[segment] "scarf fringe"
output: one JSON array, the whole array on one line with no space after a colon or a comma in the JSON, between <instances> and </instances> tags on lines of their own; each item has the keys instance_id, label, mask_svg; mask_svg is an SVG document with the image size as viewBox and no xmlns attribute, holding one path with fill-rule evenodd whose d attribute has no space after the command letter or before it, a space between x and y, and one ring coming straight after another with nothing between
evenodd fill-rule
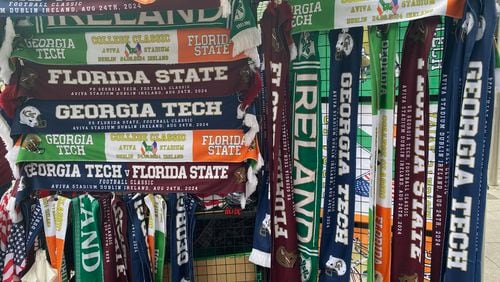
<instances>
[{"instance_id":1,"label":"scarf fringe","mask_svg":"<svg viewBox=\"0 0 500 282\"><path fill-rule=\"evenodd\" d=\"M295 44L296 43L293 43L289 45L290 57L290 61L291 61L295 60L298 54L297 48Z\"/></svg>"},{"instance_id":2,"label":"scarf fringe","mask_svg":"<svg viewBox=\"0 0 500 282\"><path fill-rule=\"evenodd\" d=\"M10 136L10 131L11 131L10 127L1 114L0 116L0 137L3 141L5 145L7 151L9 151L13 148L14 144L12 139Z\"/></svg>"},{"instance_id":3,"label":"scarf fringe","mask_svg":"<svg viewBox=\"0 0 500 282\"><path fill-rule=\"evenodd\" d=\"M258 180L257 173L260 171L264 164L264 161L261 155L262 154L259 154L258 159L256 163L255 162L251 164L250 165L247 171L247 180L245 190L245 195L241 197L241 201L240 204L242 209L244 209L246 205L246 199L256 191L256 188L258 184Z\"/></svg>"},{"instance_id":4,"label":"scarf fringe","mask_svg":"<svg viewBox=\"0 0 500 282\"><path fill-rule=\"evenodd\" d=\"M257 265L268 268L270 268L271 260L271 254L269 253L264 252L260 250L253 248L249 257L249 261L254 264Z\"/></svg>"},{"instance_id":5,"label":"scarf fringe","mask_svg":"<svg viewBox=\"0 0 500 282\"><path fill-rule=\"evenodd\" d=\"M4 80L4 83L8 84L11 76L13 72L10 68L9 63L9 59L13 49L13 41L15 36L15 32L14 28L13 23L10 17L7 17L6 21L5 30L5 34L3 42L0 48L0 80Z\"/></svg>"},{"instance_id":6,"label":"scarf fringe","mask_svg":"<svg viewBox=\"0 0 500 282\"><path fill-rule=\"evenodd\" d=\"M233 43L233 57L235 57L245 50L251 49L261 45L261 35L259 30L256 26L251 28L248 28L243 30L232 37L231 40Z\"/></svg>"},{"instance_id":7,"label":"scarf fringe","mask_svg":"<svg viewBox=\"0 0 500 282\"><path fill-rule=\"evenodd\" d=\"M254 140L256 135L259 131L259 125L256 116L253 114L246 113L244 117L243 124L244 125L250 128L245 134L243 138L245 147L246 146L250 146L253 141Z\"/></svg>"},{"instance_id":8,"label":"scarf fringe","mask_svg":"<svg viewBox=\"0 0 500 282\"><path fill-rule=\"evenodd\" d=\"M20 173L19 168L16 163L17 158L20 150L20 146L15 146L9 150L5 156L6 159L9 163L14 179L20 179Z\"/></svg>"},{"instance_id":9,"label":"scarf fringe","mask_svg":"<svg viewBox=\"0 0 500 282\"><path fill-rule=\"evenodd\" d=\"M244 50L244 54L251 60L249 63L251 67L251 69L256 70L258 70L262 67L263 69L263 64L261 65L261 62L259 54L257 48L255 47L256 48L252 48Z\"/></svg>"},{"instance_id":10,"label":"scarf fringe","mask_svg":"<svg viewBox=\"0 0 500 282\"><path fill-rule=\"evenodd\" d=\"M223 18L227 18L231 13L231 5L229 1L230 0L220 0L220 5L222 12L222 16Z\"/></svg>"}]
</instances>

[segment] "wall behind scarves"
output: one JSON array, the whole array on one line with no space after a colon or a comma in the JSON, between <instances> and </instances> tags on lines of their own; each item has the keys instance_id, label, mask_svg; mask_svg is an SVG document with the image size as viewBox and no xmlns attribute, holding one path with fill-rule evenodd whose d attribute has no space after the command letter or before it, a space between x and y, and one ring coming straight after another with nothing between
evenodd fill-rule
<instances>
[{"instance_id":1,"label":"wall behind scarves","mask_svg":"<svg viewBox=\"0 0 500 282\"><path fill-rule=\"evenodd\" d=\"M249 0L222 1L172 1L168 3L110 3L105 14L98 13L94 4L46 9L1 9L8 1L0 1L0 11L12 17L3 19L0 74L7 83L0 97L2 112L2 134L15 181L2 198L1 208L4 231L0 247L4 278L63 280L96 277L101 281L270 281L336 281L430 280L432 243L436 130L444 43L444 23L438 24L434 33L431 20L411 25L407 21L416 17L447 14L461 16L462 1L448 5L446 0L423 4L373 1L363 4L299 0L275 4L259 3L257 22ZM405 159L394 150L412 125L397 118L407 115L406 120L422 120L423 127L409 139L428 134L428 146ZM395 171L419 156L425 150L425 173L410 176L423 183L417 195L425 198L408 198L412 186L392 178ZM419 76L401 81L403 58L412 56L403 46L407 28L414 37L413 50L431 49L415 64ZM400 83L409 90L415 81L428 85L428 95L417 101L429 101L428 118L409 116L427 106L404 104L417 98L401 98ZM391 220L401 227L414 221L423 228L391 237ZM433 259L433 281L456 278L454 271L434 274L441 264ZM402 23L376 29L355 27L396 21ZM459 258L452 248L438 256L441 261ZM47 268L47 278L36 277L34 264ZM409 205L422 200L417 220ZM389 267L393 253L402 263ZM408 192L391 192L393 185ZM415 95L427 92L419 88ZM413 254L404 250L409 245Z\"/></svg>"}]
</instances>

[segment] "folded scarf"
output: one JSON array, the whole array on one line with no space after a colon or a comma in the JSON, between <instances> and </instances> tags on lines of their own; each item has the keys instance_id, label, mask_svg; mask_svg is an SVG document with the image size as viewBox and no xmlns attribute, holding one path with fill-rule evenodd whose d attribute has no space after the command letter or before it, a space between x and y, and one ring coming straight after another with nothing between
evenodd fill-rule
<instances>
[{"instance_id":1,"label":"folded scarf","mask_svg":"<svg viewBox=\"0 0 500 282\"><path fill-rule=\"evenodd\" d=\"M116 232L115 248L117 272L117 281L121 282L125 282L129 281L127 277L132 277L132 273L131 262L129 253L128 236L127 232L128 224L128 216L126 204L121 198L117 196L113 193L112 196L111 203L113 215L114 225Z\"/></svg>"},{"instance_id":2,"label":"folded scarf","mask_svg":"<svg viewBox=\"0 0 500 282\"><path fill-rule=\"evenodd\" d=\"M46 101L34 99L30 99L17 108L16 118L11 126L11 137L26 133L47 134L70 133L145 131L168 131L204 129L235 129L242 128L243 121L237 117L240 100L239 95L235 94L227 97L187 99L138 101L130 102L108 100L104 101L91 100L85 101Z\"/></svg>"},{"instance_id":3,"label":"folded scarf","mask_svg":"<svg viewBox=\"0 0 500 282\"><path fill-rule=\"evenodd\" d=\"M402 2L395 0L390 1L384 0L369 0L358 6L352 4L347 1L335 1L334 8L334 28L358 27L384 24L407 21L433 16L447 16L459 19L464 14L462 14L466 1L462 0L455 0L451 1L443 0L438 0L426 2Z\"/></svg>"},{"instance_id":4,"label":"folded scarf","mask_svg":"<svg viewBox=\"0 0 500 282\"><path fill-rule=\"evenodd\" d=\"M153 270L154 274L154 281L159 282L163 281L163 275L164 265L165 259L167 226L167 204L164 198L160 195L154 195L155 207L155 212L154 217L155 223L154 244L155 248L154 252L155 256L155 262Z\"/></svg>"},{"instance_id":5,"label":"folded scarf","mask_svg":"<svg viewBox=\"0 0 500 282\"><path fill-rule=\"evenodd\" d=\"M79 161L114 162L135 162L139 161L162 162L242 162L248 159L259 161L259 150L256 139L249 147L244 144L245 140L243 130L193 130L195 131L155 132L72 134L62 134L58 135L52 134L44 135L28 134L19 139L14 148L20 147L17 162L56 162Z\"/></svg>"},{"instance_id":6,"label":"folded scarf","mask_svg":"<svg viewBox=\"0 0 500 282\"><path fill-rule=\"evenodd\" d=\"M28 186L35 190L44 189L49 189L68 192L72 191L83 192L133 192L166 193L183 191L193 193L203 193L208 194L221 193L244 192L247 180L246 165L242 163L198 163L194 164L178 163L163 164L157 163L111 163L64 162L66 163L30 163L23 166L23 174L26 178Z\"/></svg>"},{"instance_id":7,"label":"folded scarf","mask_svg":"<svg viewBox=\"0 0 500 282\"><path fill-rule=\"evenodd\" d=\"M235 61L225 62L170 65L109 65L49 66L37 64L24 59L10 82L19 85L12 92L14 96L11 101L5 101L4 104L13 103L18 96L25 96L45 100L113 100L122 101L126 98L129 102L133 100L158 99L201 98L227 96L248 89L252 81L252 75L247 58ZM0 97L0 101L5 97L5 89ZM12 111L11 116L15 113Z\"/></svg>"},{"instance_id":8,"label":"folded scarf","mask_svg":"<svg viewBox=\"0 0 500 282\"><path fill-rule=\"evenodd\" d=\"M225 14L228 14L228 0L171 0L167 1L155 0L108 0L86 1L76 3L71 0L53 0L30 2L3 0L0 3L0 11L3 16L32 16L55 15L95 14L99 14L112 12L129 11L142 11L157 10L178 9L180 10L198 8L215 8L220 6L226 11Z\"/></svg>"}]
</instances>

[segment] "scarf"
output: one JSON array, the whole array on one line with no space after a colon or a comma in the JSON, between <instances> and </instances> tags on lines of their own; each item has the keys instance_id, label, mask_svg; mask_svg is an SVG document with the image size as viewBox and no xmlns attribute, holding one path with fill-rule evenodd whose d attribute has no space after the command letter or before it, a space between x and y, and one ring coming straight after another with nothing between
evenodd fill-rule
<instances>
[{"instance_id":1,"label":"scarf","mask_svg":"<svg viewBox=\"0 0 500 282\"><path fill-rule=\"evenodd\" d=\"M349 281L354 227L354 210L356 171L356 136L357 118L359 79L363 28L332 30L329 35L331 50L330 66L331 70L330 75L331 92L329 96L328 136L327 147L328 151L326 169L324 208L320 254L320 281L331 281L335 279L342 281Z\"/></svg>"},{"instance_id":2,"label":"scarf","mask_svg":"<svg viewBox=\"0 0 500 282\"><path fill-rule=\"evenodd\" d=\"M454 121L458 120L460 109L460 100L462 96L461 90L466 77L466 72L478 28L477 24L468 25L469 21L473 20L473 14L467 12L471 6L467 6L466 15L461 21L457 22L452 19L445 19L445 41L441 81L441 85L438 102L438 114L436 130L437 140L436 144L434 189L433 194L433 213L432 222L433 230L431 256L432 265L431 270L431 279L442 279L445 239L445 233L448 208L449 193L454 174L454 159L452 155L456 147L456 133L459 125Z\"/></svg>"},{"instance_id":3,"label":"scarf","mask_svg":"<svg viewBox=\"0 0 500 282\"><path fill-rule=\"evenodd\" d=\"M11 231L12 225L12 221L9 215L9 212L7 208L8 203L11 196L11 187L0 197L0 269L4 269L4 262L7 251L8 243L8 239Z\"/></svg>"},{"instance_id":4,"label":"scarf","mask_svg":"<svg viewBox=\"0 0 500 282\"><path fill-rule=\"evenodd\" d=\"M333 28L334 10L334 1L322 0L290 0L289 2L293 10L292 27L292 34L311 31L325 31Z\"/></svg>"},{"instance_id":5,"label":"scarf","mask_svg":"<svg viewBox=\"0 0 500 282\"><path fill-rule=\"evenodd\" d=\"M146 240L148 248L148 255L151 269L153 273L156 265L155 246L155 231L156 227L155 225L156 221L155 220L156 208L155 203L155 199L153 194L148 194L143 198L145 206L147 209L146 215L147 213L147 217Z\"/></svg>"},{"instance_id":6,"label":"scarf","mask_svg":"<svg viewBox=\"0 0 500 282\"><path fill-rule=\"evenodd\" d=\"M3 268L2 274L3 278L2 281L18 281L21 275L24 271L27 265L27 252L24 238L25 240L26 233L22 214L19 209L15 211L16 214L12 220L12 225L9 236L7 246Z\"/></svg>"},{"instance_id":7,"label":"scarf","mask_svg":"<svg viewBox=\"0 0 500 282\"><path fill-rule=\"evenodd\" d=\"M64 163L30 163L23 166L23 173L32 189L38 190L43 189L50 189L59 191L96 192L132 192L167 193L181 191L196 193L204 193L208 194L241 192L245 191L245 185L247 181L247 169L245 163L201 163L197 164L179 163L170 165L150 163L108 163L68 162Z\"/></svg>"},{"instance_id":8,"label":"scarf","mask_svg":"<svg viewBox=\"0 0 500 282\"><path fill-rule=\"evenodd\" d=\"M439 19L437 17L411 22L407 30L403 47L403 55L399 88L396 145L396 164L394 196L393 231L392 245L399 248L392 248L391 275L391 281L411 277L422 281L424 276L426 206L426 190L428 154L429 123L427 61L433 35Z\"/></svg>"},{"instance_id":9,"label":"scarf","mask_svg":"<svg viewBox=\"0 0 500 282\"><path fill-rule=\"evenodd\" d=\"M26 242L26 250L31 251L34 246L36 238L40 233L44 225L43 217L42 213L42 209L39 201L33 201L29 206L30 213L24 217L28 219L27 231Z\"/></svg>"},{"instance_id":10,"label":"scarf","mask_svg":"<svg viewBox=\"0 0 500 282\"><path fill-rule=\"evenodd\" d=\"M256 213L253 237L252 249L249 258L250 262L263 267L270 268L271 262L271 220L270 213L269 190L269 173L266 169L264 172L259 191L257 213Z\"/></svg>"},{"instance_id":11,"label":"scarf","mask_svg":"<svg viewBox=\"0 0 500 282\"><path fill-rule=\"evenodd\" d=\"M251 159L257 161L259 157L259 150L255 140L249 147L244 145L245 140L243 130L196 130L192 131L158 132L134 132L79 134L51 134L43 135L29 134L24 136L22 142L17 142L15 147L20 147L17 162L66 162L70 161L123 162L136 162L141 161L156 162L221 162L236 163Z\"/></svg>"},{"instance_id":12,"label":"scarf","mask_svg":"<svg viewBox=\"0 0 500 282\"><path fill-rule=\"evenodd\" d=\"M464 7L466 1L462 0L449 1L445 0L438 0L426 2L412 2L408 3L396 0L369 0L358 6L354 6L346 1L335 1L334 12L334 27L339 28L359 26L367 26L385 24L414 20L427 17L441 15L456 18L461 18Z\"/></svg>"},{"instance_id":13,"label":"scarf","mask_svg":"<svg viewBox=\"0 0 500 282\"><path fill-rule=\"evenodd\" d=\"M146 217L144 207L144 202L140 194L137 194L127 201L128 221L129 224L127 229L129 249L130 250L131 270L132 272L131 277L133 281L140 281L144 282L153 280L148 254L148 248L146 240Z\"/></svg>"},{"instance_id":14,"label":"scarf","mask_svg":"<svg viewBox=\"0 0 500 282\"><path fill-rule=\"evenodd\" d=\"M321 195L322 191L322 182L321 175L323 159L322 158L321 117L320 66L318 46L318 32L304 32L294 36L295 43L298 47L298 55L296 60L292 62L291 75L292 104L294 111L292 111L292 140L294 195L294 200L296 216L300 258L301 281L317 281Z\"/></svg>"},{"instance_id":15,"label":"scarf","mask_svg":"<svg viewBox=\"0 0 500 282\"><path fill-rule=\"evenodd\" d=\"M67 33L59 35L51 34L37 34L15 41L11 56L26 59L40 64L61 65L80 65L95 64L99 65L134 64L172 64L233 61L247 57L243 53L233 57L233 44L230 40L230 30L225 28L195 28L191 29L185 29L154 31L104 32Z\"/></svg>"},{"instance_id":16,"label":"scarf","mask_svg":"<svg viewBox=\"0 0 500 282\"><path fill-rule=\"evenodd\" d=\"M58 277L57 272L50 264L47 260L45 250L39 248L36 252L35 262L28 272L22 277L21 281L24 282L38 281L51 282L57 282Z\"/></svg>"},{"instance_id":17,"label":"scarf","mask_svg":"<svg viewBox=\"0 0 500 282\"><path fill-rule=\"evenodd\" d=\"M266 117L268 135L266 139L269 152L271 223L272 250L271 255L271 269L270 280L275 281L299 281L300 273L298 260L296 221L294 215L293 194L292 185L289 126L289 108L290 104L288 92L289 82L288 72L289 62L293 57L291 53L293 44L293 40L290 35L292 14L291 7L285 2L278 5L271 1L265 11L260 24L263 32L263 41L264 63L266 71L265 85L267 106L270 116Z\"/></svg>"},{"instance_id":18,"label":"scarf","mask_svg":"<svg viewBox=\"0 0 500 282\"><path fill-rule=\"evenodd\" d=\"M100 240L101 238L103 253L103 267L104 281L117 281L119 273L125 270L117 267L116 249L116 229L112 207L111 205L112 195L107 193L102 196L98 198L100 210L101 220L100 227L102 231Z\"/></svg>"},{"instance_id":19,"label":"scarf","mask_svg":"<svg viewBox=\"0 0 500 282\"><path fill-rule=\"evenodd\" d=\"M18 107L15 120L11 127L11 137L27 133L48 134L88 132L114 132L137 131L165 131L194 130L199 128L210 129L237 129L242 127L242 122L237 116L237 112L240 102L239 94L217 98L162 100L136 101L132 102L114 101L109 100L103 101L92 100L82 101L47 101L30 99Z\"/></svg>"},{"instance_id":20,"label":"scarf","mask_svg":"<svg viewBox=\"0 0 500 282\"><path fill-rule=\"evenodd\" d=\"M398 24L369 27L370 58L372 89L372 150L371 167L372 173L371 184L375 206L375 215L371 219L370 240L369 265L368 271L374 270L381 282L390 281L390 268L392 213L393 132L393 123L395 92L395 61ZM374 279L375 274L369 274L370 279Z\"/></svg>"},{"instance_id":21,"label":"scarf","mask_svg":"<svg viewBox=\"0 0 500 282\"><path fill-rule=\"evenodd\" d=\"M181 193L170 193L168 197L169 220L170 248L171 276L171 281L194 281L193 239L194 235L194 229L196 220L195 215L195 203L193 199L189 194Z\"/></svg>"},{"instance_id":22,"label":"scarf","mask_svg":"<svg viewBox=\"0 0 500 282\"><path fill-rule=\"evenodd\" d=\"M127 212L126 203L123 201L113 193L111 201L114 225L116 231L115 244L116 263L117 279L116 281L120 282L124 282L128 281L128 277L132 277L131 263L129 254L127 229L128 227L128 220Z\"/></svg>"},{"instance_id":23,"label":"scarf","mask_svg":"<svg viewBox=\"0 0 500 282\"><path fill-rule=\"evenodd\" d=\"M18 68L18 88L17 95L31 97L43 100L113 100L122 101L126 98L129 102L133 100L199 98L226 96L248 89L252 77L247 58L235 61L227 62L169 65L96 65L74 66L46 66L23 60L22 66Z\"/></svg>"},{"instance_id":24,"label":"scarf","mask_svg":"<svg viewBox=\"0 0 500 282\"><path fill-rule=\"evenodd\" d=\"M55 1L53 0L41 2L25 3L17 1L2 0L0 3L0 10L4 16L24 16L63 15L86 14L101 14L105 12L134 11L165 10L178 9L180 10L198 8L213 8L221 6L222 9L227 9L228 2L225 0L174 0L166 1L144 0L103 0L88 2L75 3L70 0Z\"/></svg>"},{"instance_id":25,"label":"scarf","mask_svg":"<svg viewBox=\"0 0 500 282\"><path fill-rule=\"evenodd\" d=\"M99 221L100 220L98 200L87 194L72 198L72 208L73 224L75 272L76 281L103 281L103 250L100 233L101 233Z\"/></svg>"},{"instance_id":26,"label":"scarf","mask_svg":"<svg viewBox=\"0 0 500 282\"><path fill-rule=\"evenodd\" d=\"M167 204L164 198L160 195L154 195L154 203L156 208L154 215L155 224L154 241L154 249L155 263L153 268L154 276L154 281L159 282L163 281L163 274L165 258L166 244L166 236L167 214Z\"/></svg>"},{"instance_id":27,"label":"scarf","mask_svg":"<svg viewBox=\"0 0 500 282\"><path fill-rule=\"evenodd\" d=\"M47 248L52 266L58 271L58 281L62 281L62 263L64 251L65 240L68 223L68 219L71 200L61 196L50 196L39 199L42 210L45 237L46 237Z\"/></svg>"},{"instance_id":28,"label":"scarf","mask_svg":"<svg viewBox=\"0 0 500 282\"><path fill-rule=\"evenodd\" d=\"M451 205L446 230L446 268L443 275L443 281L455 281L459 279L470 281L481 281L482 275L482 256L486 191L486 179L491 128L494 76L493 35L496 18L494 2L483 2L481 6L479 1L471 1L471 12L473 18L480 22L477 33L475 37L476 41L467 68L467 72L462 93L460 112L458 120L457 143L455 152L454 175L450 195Z\"/></svg>"}]
</instances>

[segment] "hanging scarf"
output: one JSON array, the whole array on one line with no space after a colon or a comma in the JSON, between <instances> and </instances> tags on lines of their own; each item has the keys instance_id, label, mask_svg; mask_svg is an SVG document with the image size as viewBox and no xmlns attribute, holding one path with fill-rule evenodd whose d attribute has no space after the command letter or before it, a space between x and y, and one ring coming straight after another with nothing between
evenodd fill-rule
<instances>
[{"instance_id":1,"label":"hanging scarf","mask_svg":"<svg viewBox=\"0 0 500 282\"><path fill-rule=\"evenodd\" d=\"M295 42L298 47L298 55L296 60L292 62L291 72L292 86L292 104L293 108L292 115L292 139L294 196L300 257L301 281L317 281L321 195L322 187L322 144L320 73L320 66L318 46L318 32L304 32L294 36Z\"/></svg>"},{"instance_id":2,"label":"hanging scarf","mask_svg":"<svg viewBox=\"0 0 500 282\"><path fill-rule=\"evenodd\" d=\"M325 31L333 28L334 10L334 1L324 0L290 0L289 2L293 10L292 27L292 34L311 31Z\"/></svg>"},{"instance_id":3,"label":"hanging scarf","mask_svg":"<svg viewBox=\"0 0 500 282\"><path fill-rule=\"evenodd\" d=\"M133 64L172 64L233 61L247 57L243 53L233 57L233 44L230 40L230 30L225 28L195 28L193 29L184 29L160 31L101 32L69 33L61 35L47 34L34 34L29 37L14 42L12 57L23 58L41 64L76 65L96 64L100 65Z\"/></svg>"},{"instance_id":4,"label":"hanging scarf","mask_svg":"<svg viewBox=\"0 0 500 282\"><path fill-rule=\"evenodd\" d=\"M145 206L147 210L146 214L148 215L146 225L147 225L146 230L146 240L148 248L148 255L151 269L153 273L156 265L155 246L155 228L156 230L155 221L156 208L155 205L155 199L153 194L148 194L143 198Z\"/></svg>"},{"instance_id":5,"label":"hanging scarf","mask_svg":"<svg viewBox=\"0 0 500 282\"><path fill-rule=\"evenodd\" d=\"M370 0L363 2L363 5L353 6L352 2L344 1L335 1L334 12L334 27L339 28L376 25L407 21L433 16L446 16L456 18L461 18L466 0L455 0L451 1L445 0L439 0L423 2L406 2L395 0Z\"/></svg>"},{"instance_id":6,"label":"hanging scarf","mask_svg":"<svg viewBox=\"0 0 500 282\"><path fill-rule=\"evenodd\" d=\"M252 249L249 257L249 261L255 264L263 267L270 268L271 264L271 220L270 213L269 190L269 173L266 169L264 172L259 190L257 214L256 212Z\"/></svg>"},{"instance_id":7,"label":"hanging scarf","mask_svg":"<svg viewBox=\"0 0 500 282\"><path fill-rule=\"evenodd\" d=\"M26 241L26 250L31 251L34 246L36 238L40 233L44 225L43 217L42 213L42 209L39 201L34 201L29 207L30 214L25 218L28 218L27 232Z\"/></svg>"},{"instance_id":8,"label":"hanging scarf","mask_svg":"<svg viewBox=\"0 0 500 282\"><path fill-rule=\"evenodd\" d=\"M95 65L73 66L46 66L23 60L22 65L18 69L19 74L17 95L31 97L43 100L111 100L122 101L126 99L130 101L134 100L198 98L228 96L247 89L252 77L247 58L235 61L227 62L169 65ZM13 76L13 78L17 76L17 71Z\"/></svg>"},{"instance_id":9,"label":"hanging scarf","mask_svg":"<svg viewBox=\"0 0 500 282\"><path fill-rule=\"evenodd\" d=\"M131 199L127 201L128 221L129 222L128 231L128 241L130 253L131 265L131 269L132 273L130 277L134 281L138 281L145 282L153 280L148 254L148 249L146 239L146 217L144 209L144 202L140 194L136 194Z\"/></svg>"},{"instance_id":10,"label":"hanging scarf","mask_svg":"<svg viewBox=\"0 0 500 282\"><path fill-rule=\"evenodd\" d=\"M168 197L169 220L170 248L171 276L171 281L194 281L193 239L194 235L194 228L196 220L195 215L195 203L193 199L190 195L182 193L170 193Z\"/></svg>"},{"instance_id":11,"label":"hanging scarf","mask_svg":"<svg viewBox=\"0 0 500 282\"><path fill-rule=\"evenodd\" d=\"M263 146L262 151L264 162L264 167L259 185L258 196L258 205L255 220L252 249L249 257L249 261L255 264L263 267L270 268L271 262L271 225L269 191L270 187L269 178L269 153L265 146ZM267 119L272 117L267 106L265 91L266 82L262 84L258 98L256 102L261 132L259 136L259 140L261 144L268 144L266 138L272 138L267 127ZM265 78L264 70L261 70L261 76Z\"/></svg>"},{"instance_id":12,"label":"hanging scarf","mask_svg":"<svg viewBox=\"0 0 500 282\"><path fill-rule=\"evenodd\" d=\"M171 131L203 129L237 129L242 127L242 122L237 116L237 112L240 102L239 94L217 98L162 100L137 101L125 103L121 101L113 101L109 100L103 101L92 100L84 101L46 101L30 99L17 108L16 118L11 127L11 136L29 133L45 134L71 133L143 131Z\"/></svg>"},{"instance_id":13,"label":"hanging scarf","mask_svg":"<svg viewBox=\"0 0 500 282\"><path fill-rule=\"evenodd\" d=\"M9 211L7 208L8 203L11 196L11 187L0 197L0 269L4 269L4 262L7 250L8 244L8 239L11 231L12 225L12 221L9 215Z\"/></svg>"},{"instance_id":14,"label":"hanging scarf","mask_svg":"<svg viewBox=\"0 0 500 282\"><path fill-rule=\"evenodd\" d=\"M448 204L448 195L454 175L454 159L452 155L456 147L456 133L458 129L457 121L459 116L460 108L461 93L467 69L478 28L477 23L474 19L474 15L470 12L470 6L468 6L463 20L457 22L452 19L445 19L445 41L441 80L441 86L438 101L438 113L436 129L436 138L435 169L432 225L433 229L431 256L431 279L441 279L442 275L445 246L445 234Z\"/></svg>"},{"instance_id":15,"label":"hanging scarf","mask_svg":"<svg viewBox=\"0 0 500 282\"><path fill-rule=\"evenodd\" d=\"M395 92L395 62L398 24L379 26L369 28L370 58L370 66L372 86L372 151L371 166L372 170L371 185L374 197L375 211L371 221L373 227L370 231L370 241L369 264L368 271L374 270L375 274L369 274L370 280L376 277L376 281L390 281L390 270L392 211L392 182L393 160L393 123Z\"/></svg>"},{"instance_id":16,"label":"hanging scarf","mask_svg":"<svg viewBox=\"0 0 500 282\"><path fill-rule=\"evenodd\" d=\"M51 0L40 2L26 2L20 1L2 0L0 3L0 10L4 16L19 16L23 15L30 16L56 15L95 14L124 11L131 11L168 10L177 9L181 10L197 8L214 8L218 7L227 8L228 2L224 0L171 0L167 1L145 0L104 0L84 2L86 1L76 3L70 0L65 0L59 1Z\"/></svg>"},{"instance_id":17,"label":"hanging scarf","mask_svg":"<svg viewBox=\"0 0 500 282\"><path fill-rule=\"evenodd\" d=\"M113 212L111 204L112 195L107 193L102 196L98 198L99 204L101 217L101 221L100 226L102 232L101 234L101 238L103 253L103 267L104 281L117 281L119 271L124 271L117 268L116 247L116 229L115 225Z\"/></svg>"},{"instance_id":18,"label":"hanging scarf","mask_svg":"<svg viewBox=\"0 0 500 282\"><path fill-rule=\"evenodd\" d=\"M73 229L74 243L75 276L77 281L103 281L103 248L101 242L99 223L100 218L99 213L99 203L95 198L87 194L72 198Z\"/></svg>"},{"instance_id":19,"label":"hanging scarf","mask_svg":"<svg viewBox=\"0 0 500 282\"><path fill-rule=\"evenodd\" d=\"M123 201L113 193L112 196L111 203L113 215L113 219L116 232L115 243L115 248L116 260L117 282L128 282L128 277L132 277L131 268L131 263L129 254L128 241L128 233L127 235L128 221L127 210L125 202Z\"/></svg>"},{"instance_id":20,"label":"hanging scarf","mask_svg":"<svg viewBox=\"0 0 500 282\"><path fill-rule=\"evenodd\" d=\"M245 184L247 180L247 172L246 165L242 163L226 164L222 163L218 164L213 163L185 164L178 163L171 165L148 163L99 163L74 162L70 163L30 163L23 166L23 174L27 179L29 186L36 190L48 189L68 192L72 191L83 192L145 192L166 194L172 192L182 191L207 194L241 192L245 191Z\"/></svg>"},{"instance_id":21,"label":"hanging scarf","mask_svg":"<svg viewBox=\"0 0 500 282\"><path fill-rule=\"evenodd\" d=\"M271 1L265 11L261 23L261 29L263 33L263 48L265 61L267 106L270 116L267 117L267 127L268 135L266 139L269 152L270 190L272 250L271 255L271 281L299 281L300 273L298 259L296 222L294 217L294 213L291 168L290 143L289 134L290 128L288 124L289 120L289 108L290 104L288 92L289 82L288 72L290 59L294 57L292 53L293 40L290 35L292 14L291 7L285 2L278 5Z\"/></svg>"},{"instance_id":22,"label":"hanging scarf","mask_svg":"<svg viewBox=\"0 0 500 282\"><path fill-rule=\"evenodd\" d=\"M71 200L62 196L52 197L54 196L50 196L39 199L43 217L45 238L46 237L47 248L52 266L58 271L58 281L62 281L62 263L64 251L65 240L68 223L68 219Z\"/></svg>"},{"instance_id":23,"label":"hanging scarf","mask_svg":"<svg viewBox=\"0 0 500 282\"><path fill-rule=\"evenodd\" d=\"M160 195L155 195L154 198L156 210L154 216L155 223L154 244L155 249L154 252L155 256L154 275L154 281L159 282L163 281L163 274L165 258L166 242L167 208L167 204L164 198Z\"/></svg>"},{"instance_id":24,"label":"hanging scarf","mask_svg":"<svg viewBox=\"0 0 500 282\"><path fill-rule=\"evenodd\" d=\"M342 281L349 281L354 227L354 211L356 167L356 134L357 120L359 77L363 30L363 28L332 30L329 35L331 50L330 66L331 70L330 75L331 92L329 96L328 136L327 147L328 152L326 164L327 168L325 188L325 196L320 255L320 281L331 281L335 279Z\"/></svg>"},{"instance_id":25,"label":"hanging scarf","mask_svg":"<svg viewBox=\"0 0 500 282\"><path fill-rule=\"evenodd\" d=\"M29 134L24 137L22 143L19 139L15 148L21 147L17 158L17 162L66 162L70 161L123 162L132 162L145 161L157 163L162 162L221 162L236 163L251 159L257 161L259 157L259 151L256 141L248 146L245 145L245 138L242 130L196 130L192 131L158 132L136 132L77 134L53 134L41 135Z\"/></svg>"},{"instance_id":26,"label":"hanging scarf","mask_svg":"<svg viewBox=\"0 0 500 282\"><path fill-rule=\"evenodd\" d=\"M398 102L398 107L396 145L396 166L394 195L393 232L392 245L398 247L392 249L391 272L391 281L410 277L421 281L424 277L425 239L426 217L426 184L428 156L429 117L428 96L427 61L433 35L439 19L437 17L411 22L407 30L403 47L404 56L402 60Z\"/></svg>"},{"instance_id":27,"label":"hanging scarf","mask_svg":"<svg viewBox=\"0 0 500 282\"><path fill-rule=\"evenodd\" d=\"M486 190L486 176L488 161L486 156L488 152L491 133L492 101L494 79L493 74L494 62L493 49L493 35L496 18L494 1L482 2L482 10L476 8L480 7L479 1L472 1L472 14L477 12L478 28L475 43L468 66L462 94L457 140L454 177L450 195L451 205L447 225L446 268L444 272L443 281L454 281L458 279L470 281L481 281L482 275L482 256Z\"/></svg>"},{"instance_id":28,"label":"hanging scarf","mask_svg":"<svg viewBox=\"0 0 500 282\"><path fill-rule=\"evenodd\" d=\"M27 252L25 243L25 239L26 235L25 228L23 220L23 216L20 210L15 210L15 215L12 219L12 225L9 236L7 246L3 268L2 274L3 278L2 281L18 281L21 275L24 271L27 265Z\"/></svg>"}]
</instances>

